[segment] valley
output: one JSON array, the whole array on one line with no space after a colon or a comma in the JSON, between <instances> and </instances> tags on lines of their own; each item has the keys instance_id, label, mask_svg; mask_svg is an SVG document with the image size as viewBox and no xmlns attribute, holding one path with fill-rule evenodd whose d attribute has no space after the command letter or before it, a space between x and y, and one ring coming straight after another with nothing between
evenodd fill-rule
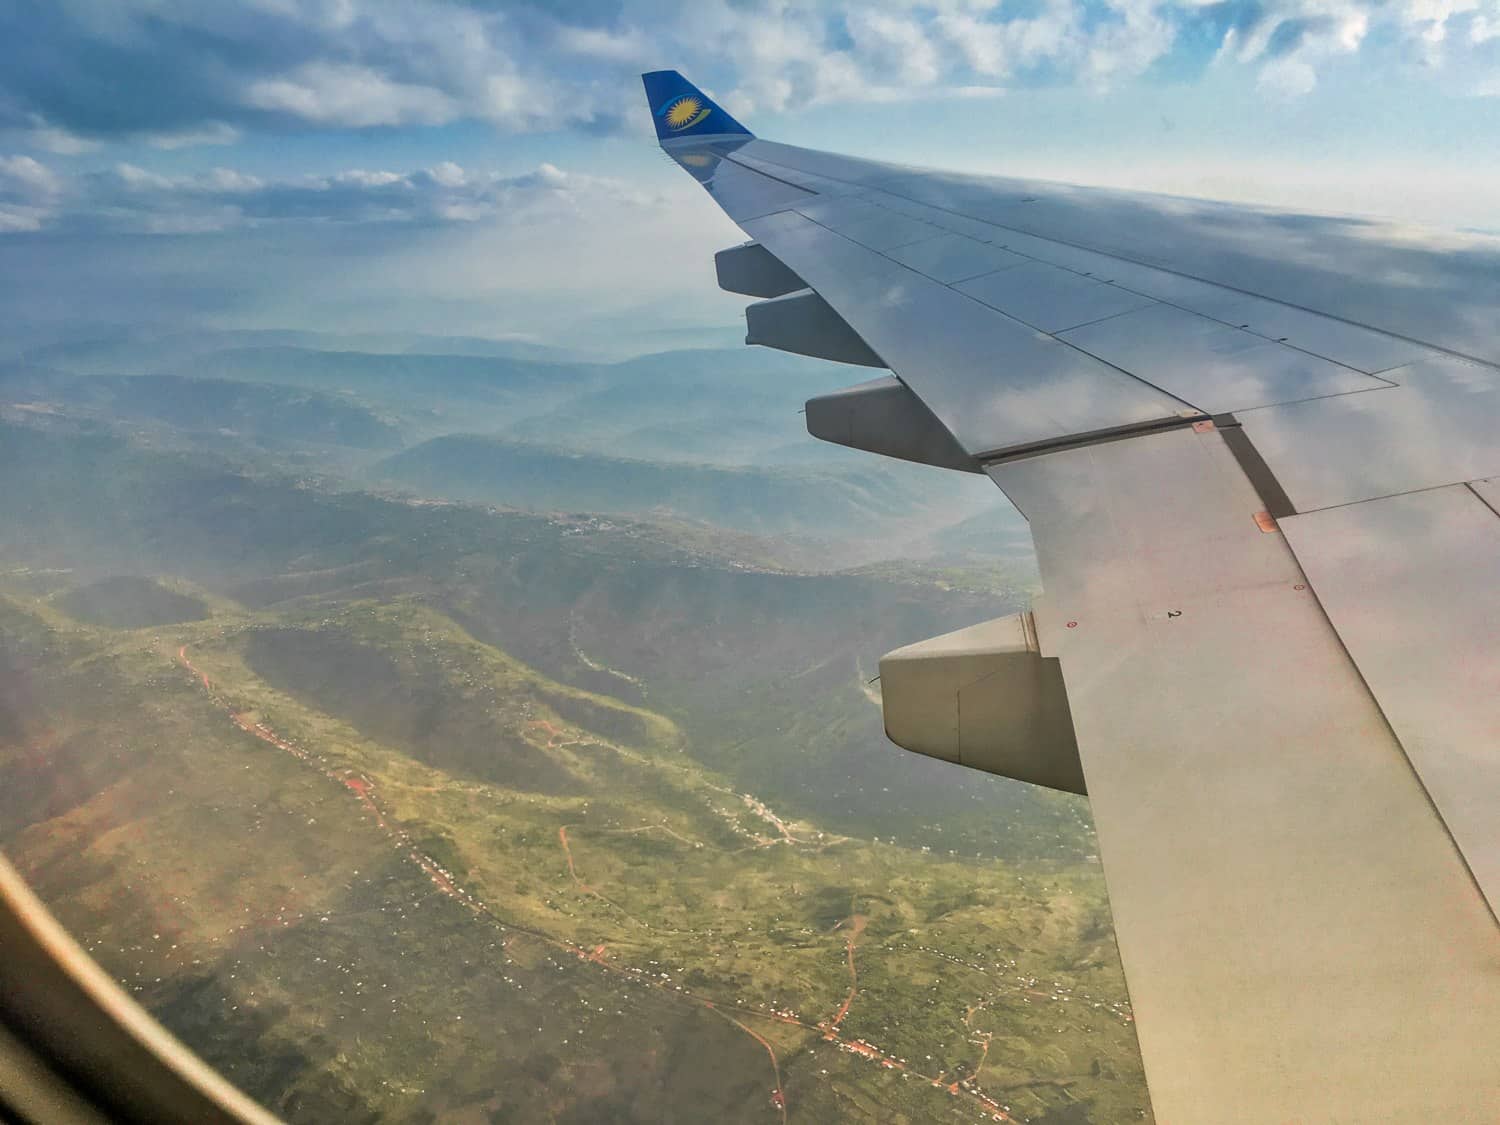
<instances>
[{"instance_id":1,"label":"valley","mask_svg":"<svg viewBox=\"0 0 1500 1125\"><path fill-rule=\"evenodd\" d=\"M0 474L32 485L0 493L0 847L112 975L205 1058L288 1121L1132 1121L1150 1116L1085 802L911 756L884 742L868 672L882 650L1013 609L1025 597L1025 572L951 557L850 570L785 568L776 545L627 511L606 516L518 510L361 491L338 457L299 443L298 463L321 467L290 475L254 443L209 445L174 423L171 442L132 421L59 407L57 413L0 422Z\"/></svg>"}]
</instances>

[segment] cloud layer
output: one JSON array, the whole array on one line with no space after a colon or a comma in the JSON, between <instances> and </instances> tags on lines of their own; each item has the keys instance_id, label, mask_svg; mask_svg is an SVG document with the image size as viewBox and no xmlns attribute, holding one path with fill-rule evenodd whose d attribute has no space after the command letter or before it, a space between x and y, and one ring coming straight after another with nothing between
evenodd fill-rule
<instances>
[{"instance_id":1,"label":"cloud layer","mask_svg":"<svg viewBox=\"0 0 1500 1125\"><path fill-rule=\"evenodd\" d=\"M1273 111L1284 121L1315 105L1337 133L1349 70L1417 72L1439 94L1500 96L1500 0L702 0L246 0L192 5L163 0L0 0L0 302L9 323L193 322L531 333L570 342L590 328L608 338L736 322L742 302L715 287L711 253L741 236L683 175L641 175L649 133L637 73L663 65L682 68L748 121L822 105L924 101L916 113L848 114L870 123L903 116L908 140L941 98L1011 95L1052 116L1037 137L1070 135L1056 103L1093 104L1093 96L1052 99L1057 88L1115 93L1113 122L1144 106L1191 103L1196 79L1230 97L1241 120L1255 117L1256 98L1296 101L1321 86L1328 98ZM1225 143L1217 108L1182 127L1195 143L1173 146L1139 134L1126 155L1100 158L1090 144L1035 147L1028 173L1091 182L1107 176L1146 189L1243 196L1249 179L1282 177L1296 190L1271 195L1288 206L1366 208L1330 190L1379 184L1397 214L1441 188L1426 210L1445 219L1465 207L1493 226L1493 162L1475 152L1461 121L1434 151L1459 154L1442 173L1416 143L1443 124L1414 110L1398 152L1351 180L1347 156L1298 181L1297 151L1277 152L1264 129ZM599 147L611 157L591 164L592 136L624 132L643 143ZM503 174L475 170L499 151L513 169ZM610 168L629 183L565 169ZM993 145L1006 168L1025 155ZM1189 82L1156 100L1156 84Z\"/></svg>"},{"instance_id":2,"label":"cloud layer","mask_svg":"<svg viewBox=\"0 0 1500 1125\"><path fill-rule=\"evenodd\" d=\"M888 0L861 4L778 0L592 0L567 4L428 0L243 0L238 4L170 5L154 0L14 0L0 11L0 130L61 154L118 138L165 147L232 141L244 131L398 127L480 120L512 133L570 127L602 131L641 127L633 114L639 70L674 63L714 86L733 111L775 111L834 101L868 101L1036 84L1077 84L1105 88L1170 62L1180 68L1215 64L1251 68L1265 91L1295 97L1316 85L1321 67L1343 56L1378 51L1383 63L1428 67L1475 95L1500 93L1500 0Z\"/></svg>"},{"instance_id":3,"label":"cloud layer","mask_svg":"<svg viewBox=\"0 0 1500 1125\"><path fill-rule=\"evenodd\" d=\"M0 157L0 232L49 230L163 234L215 232L290 223L392 223L434 225L485 221L494 224L538 223L565 219L607 202L611 208L645 208L655 200L639 188L614 180L566 172L547 162L522 175L475 174L450 161L409 173L354 169L324 176L266 179L223 168L188 176L165 176L126 162L107 170L67 176L28 156Z\"/></svg>"}]
</instances>

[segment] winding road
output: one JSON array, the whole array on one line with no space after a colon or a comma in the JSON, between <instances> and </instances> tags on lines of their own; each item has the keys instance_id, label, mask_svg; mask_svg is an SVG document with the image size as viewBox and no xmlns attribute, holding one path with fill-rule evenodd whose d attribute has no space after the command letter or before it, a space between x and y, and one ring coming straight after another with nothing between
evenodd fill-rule
<instances>
[{"instance_id":1,"label":"winding road","mask_svg":"<svg viewBox=\"0 0 1500 1125\"><path fill-rule=\"evenodd\" d=\"M606 959L604 942L588 948L503 918L472 893L459 886L439 863L413 845L408 834L388 817L379 802L375 783L350 769L324 768L323 759L234 709L217 694L208 675L190 661L185 643L176 652L177 661L204 689L242 731L296 758L351 794L383 833L402 847L408 859L423 871L438 891L504 931L524 934L611 974L654 987L695 1006L705 1008L737 1027L765 1050L773 1069L774 1085L770 1099L783 1124L787 1119L787 1105L777 1053L770 1040L729 1013L772 1021L814 1033L848 1053L876 1062L881 1068L908 1073L954 1095L968 1095L995 1121L1010 1122L1015 1120L997 1101L972 1086L974 1081L943 1083L942 1076L927 1076L863 1039L846 1039L837 1031L858 993L855 948L868 923L867 915L853 913L833 928L848 927L844 935L851 988L832 1019L813 1025L786 1013L766 1011L702 995L677 986L669 991L666 982L636 967L616 964ZM578 889L631 916L584 881L576 869L567 832L569 826L561 826L558 833L570 876ZM800 843L775 814L752 798L745 797L747 805L778 828L787 843ZM630 832L660 828L682 842L700 846L663 825L645 825ZM986 1040L980 1066L989 1052Z\"/></svg>"}]
</instances>

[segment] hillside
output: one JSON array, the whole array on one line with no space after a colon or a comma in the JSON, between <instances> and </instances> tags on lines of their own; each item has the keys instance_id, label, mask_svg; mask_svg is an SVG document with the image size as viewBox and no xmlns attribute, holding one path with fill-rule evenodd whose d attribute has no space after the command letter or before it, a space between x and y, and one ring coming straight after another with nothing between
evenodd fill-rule
<instances>
[{"instance_id":1,"label":"hillside","mask_svg":"<svg viewBox=\"0 0 1500 1125\"><path fill-rule=\"evenodd\" d=\"M463 339L368 339L363 342L408 351L346 351L358 339L307 333L223 332L93 341L33 350L30 357L85 370L125 366L130 375L70 374L40 365L0 366L0 419L119 432L163 447L196 450L266 471L290 471L356 488L379 482L425 495L540 511L595 511L648 519L698 522L730 536L770 535L794 540L746 549L747 557L837 568L902 557L952 561L985 554L1011 562L1030 551L1022 522L985 479L880 459L809 438L798 409L805 398L849 383L850 368L757 348L672 351L609 364L568 359L562 352ZM966 522L960 539L945 533ZM418 344L448 351L411 352Z\"/></svg>"},{"instance_id":2,"label":"hillside","mask_svg":"<svg viewBox=\"0 0 1500 1125\"><path fill-rule=\"evenodd\" d=\"M169 589L157 582L142 577L119 575L75 587L55 599L54 604L65 613L83 623L111 628L129 629L202 620L209 615L209 608L201 599Z\"/></svg>"},{"instance_id":3,"label":"hillside","mask_svg":"<svg viewBox=\"0 0 1500 1125\"><path fill-rule=\"evenodd\" d=\"M590 383L595 376L591 365L476 355L349 352L283 346L223 349L187 359L178 373L204 377L350 390L374 396L386 396L402 401L422 400L439 405L453 399L504 403L519 395L561 394Z\"/></svg>"},{"instance_id":4,"label":"hillside","mask_svg":"<svg viewBox=\"0 0 1500 1125\"><path fill-rule=\"evenodd\" d=\"M23 348L27 362L83 374L131 374L172 369L189 360L218 351L253 348L296 348L314 351L470 355L571 363L583 357L571 351L523 341L441 336L407 332L375 333L337 333L281 329L193 330L155 330L139 326L92 332L88 326L74 326L67 339Z\"/></svg>"},{"instance_id":5,"label":"hillside","mask_svg":"<svg viewBox=\"0 0 1500 1125\"><path fill-rule=\"evenodd\" d=\"M71 376L44 369L17 367L0 370L0 410L7 403L31 412L65 412L71 416L108 424L151 422L174 432L175 438L196 438L210 444L230 437L273 449L304 444L340 446L359 450L384 451L401 445L399 430L388 418L346 395L278 385L164 375L110 376Z\"/></svg>"},{"instance_id":6,"label":"hillside","mask_svg":"<svg viewBox=\"0 0 1500 1125\"><path fill-rule=\"evenodd\" d=\"M908 516L923 499L914 481L891 474L873 460L857 468L787 469L665 463L565 451L468 434L437 438L383 460L370 470L371 480L397 485L423 495L519 507L627 514L657 512L762 534L776 534L821 527L825 533L855 538L878 534L896 519Z\"/></svg>"},{"instance_id":7,"label":"hillside","mask_svg":"<svg viewBox=\"0 0 1500 1125\"><path fill-rule=\"evenodd\" d=\"M891 833L907 833L946 817L948 830L989 849L1014 835L1010 822L983 807L985 801L1036 803L1029 787L993 787L989 778L915 759L884 742L877 711L860 688L884 650L1010 610L1016 602L990 592L963 593L892 578L833 574L788 574L736 564L665 537L660 525L410 504L354 493L327 494L278 479L239 474L214 461L143 450L111 436L51 434L0 424L0 475L28 473L36 487L0 493L0 568L67 569L75 582L118 574L173 574L255 609L312 599L389 596L421 591L438 600L470 630L567 683L638 701L643 687L671 698L701 733L694 750L796 805L839 819L859 811ZM823 754L809 762L796 729L757 722L757 700L780 695L803 706L823 742ZM864 779L874 759L898 782L870 793ZM729 708L755 732L752 742L719 718ZM804 681L833 689L822 694L797 688ZM648 669L620 677L607 668Z\"/></svg>"},{"instance_id":8,"label":"hillside","mask_svg":"<svg viewBox=\"0 0 1500 1125\"><path fill-rule=\"evenodd\" d=\"M397 454L395 462L451 445L454 475L509 463L508 504L442 502L436 478L402 498L351 489L362 451L308 439L273 448L200 429L192 409L126 418L81 404L140 378L76 377L32 373L57 407L0 421L0 477L28 485L0 491L0 845L109 972L211 1062L293 1124L333 1121L934 1121L1121 1122L1147 1118L1145 1091L1085 802L907 754L884 740L872 677L882 651L1023 605L1024 582L1002 566L935 568L892 560L856 571L831 570L827 554L862 533L915 543L949 526L966 552L981 531L881 469L691 465L568 453L493 437L449 436ZM388 398L343 386L364 363L338 358L349 369L325 388L238 381L225 399L296 412L299 395L358 406L410 435L419 386L393 370ZM714 529L710 517L763 530L817 526L832 546L807 572L770 565L769 540ZM616 376L700 378L701 359L675 357ZM653 495L656 516L703 504L697 523L596 513L612 501L638 512ZM539 509L578 499L576 514L514 510L531 488Z\"/></svg>"},{"instance_id":9,"label":"hillside","mask_svg":"<svg viewBox=\"0 0 1500 1125\"><path fill-rule=\"evenodd\" d=\"M0 599L0 666L24 665L41 688L7 709L12 734L0 747L0 841L69 926L132 992L236 1082L292 1121L419 1119L478 1113L509 1119L660 1121L686 1106L709 1120L874 1120L966 1120L1010 1106L1016 1120L1125 1120L1138 1116L1144 1095L1098 872L1092 865L967 859L838 835L725 783L682 753L688 734L662 714L568 687L470 635L416 598L337 602L254 613L219 611L212 620L162 631L114 633L60 624L22 598ZM450 757L456 735L477 721L468 762Z\"/></svg>"},{"instance_id":10,"label":"hillside","mask_svg":"<svg viewBox=\"0 0 1500 1125\"><path fill-rule=\"evenodd\" d=\"M827 452L846 452L808 438L798 409L809 393L779 384L725 387L729 374L717 380L663 378L616 373L608 385L580 394L549 410L529 415L507 427L503 435L511 440L558 448L589 449L629 458L742 466L757 463L776 465L792 460L783 451L795 444L802 461L825 459Z\"/></svg>"}]
</instances>

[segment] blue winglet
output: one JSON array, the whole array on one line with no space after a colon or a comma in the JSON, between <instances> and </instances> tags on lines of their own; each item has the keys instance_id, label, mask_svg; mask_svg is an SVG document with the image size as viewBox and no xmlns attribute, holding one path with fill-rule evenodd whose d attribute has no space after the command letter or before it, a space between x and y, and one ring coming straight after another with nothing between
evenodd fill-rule
<instances>
[{"instance_id":1,"label":"blue winglet","mask_svg":"<svg viewBox=\"0 0 1500 1125\"><path fill-rule=\"evenodd\" d=\"M647 72L642 77L659 141L686 136L733 134L751 136L750 132L675 70Z\"/></svg>"}]
</instances>

